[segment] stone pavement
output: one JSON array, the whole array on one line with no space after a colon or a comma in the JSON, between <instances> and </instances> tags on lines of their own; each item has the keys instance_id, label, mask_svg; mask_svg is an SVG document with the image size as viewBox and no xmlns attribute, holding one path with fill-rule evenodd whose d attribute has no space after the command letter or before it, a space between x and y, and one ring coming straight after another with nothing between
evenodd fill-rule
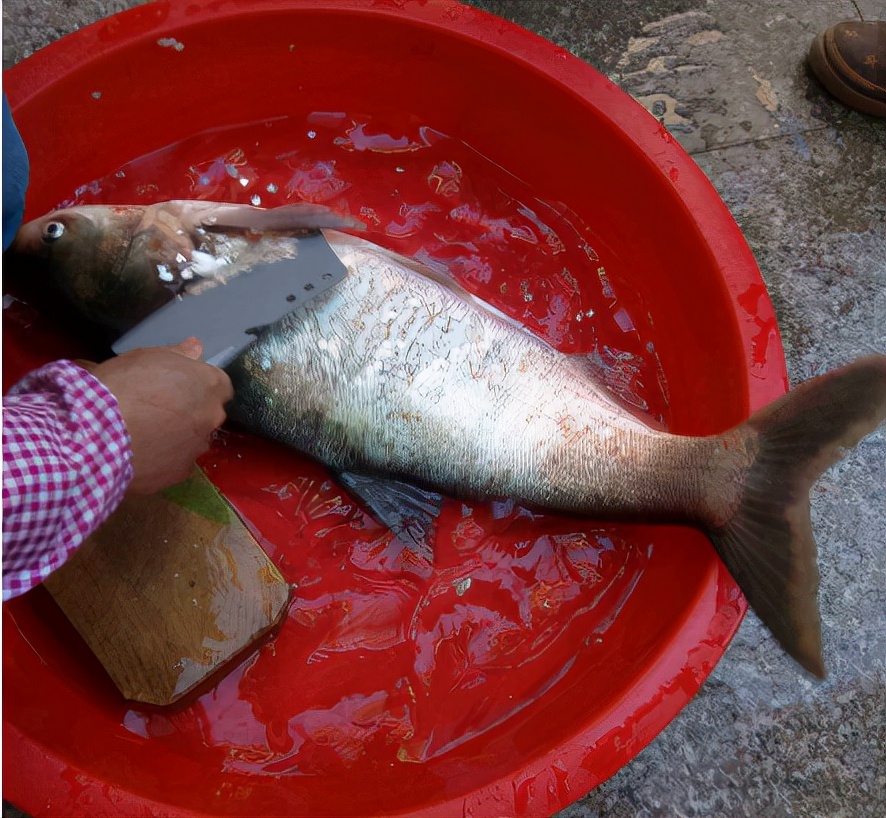
<instances>
[{"instance_id":1,"label":"stone pavement","mask_svg":"<svg viewBox=\"0 0 886 818\"><path fill-rule=\"evenodd\" d=\"M886 352L886 123L848 111L829 97L806 71L804 56L816 32L841 19L886 19L886 0L610 0L472 0L472 4L514 21L563 46L601 70L661 119L707 174L734 215L755 254L777 312L792 383L873 351ZM883 428L821 479L813 493L813 523L820 551L825 652L831 675L821 684L800 676L751 613L698 696L646 750L605 784L559 814L559 818L747 817L873 818L886 812L886 432ZM11 65L62 34L135 3L127 0L6 0L3 5L4 66Z\"/></svg>"}]
</instances>

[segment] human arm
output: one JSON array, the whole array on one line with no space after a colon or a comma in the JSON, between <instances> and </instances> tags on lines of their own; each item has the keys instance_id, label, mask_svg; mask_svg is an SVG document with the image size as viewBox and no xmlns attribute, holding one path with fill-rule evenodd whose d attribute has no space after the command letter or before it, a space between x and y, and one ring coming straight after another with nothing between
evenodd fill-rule
<instances>
[{"instance_id":1,"label":"human arm","mask_svg":"<svg viewBox=\"0 0 886 818\"><path fill-rule=\"evenodd\" d=\"M3 598L8 599L30 589L63 564L116 507L126 492L153 493L186 477L196 457L207 448L210 435L224 419L223 404L233 395L225 373L198 361L201 345L192 339L176 347L139 350L99 364L58 361L29 374L9 392L4 401L3 424L4 477Z\"/></svg>"}]
</instances>

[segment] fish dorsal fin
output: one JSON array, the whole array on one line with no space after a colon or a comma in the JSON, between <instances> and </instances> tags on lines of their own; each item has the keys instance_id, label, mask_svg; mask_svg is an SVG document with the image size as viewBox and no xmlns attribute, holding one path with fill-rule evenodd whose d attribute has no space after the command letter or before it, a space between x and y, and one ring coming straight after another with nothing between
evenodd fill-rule
<instances>
[{"instance_id":1,"label":"fish dorsal fin","mask_svg":"<svg viewBox=\"0 0 886 818\"><path fill-rule=\"evenodd\" d=\"M365 225L353 217L336 213L325 206L307 203L295 203L267 209L247 205L224 203L200 203L195 211L200 227L212 231L297 234L316 231L323 228L344 229L365 229Z\"/></svg>"},{"instance_id":2,"label":"fish dorsal fin","mask_svg":"<svg viewBox=\"0 0 886 818\"><path fill-rule=\"evenodd\" d=\"M417 560L433 563L432 535L435 521L439 515L444 499L441 494L395 478L379 477L350 472L342 472L338 476L343 487L360 498L378 520L387 526L403 546L408 549Z\"/></svg>"}]
</instances>

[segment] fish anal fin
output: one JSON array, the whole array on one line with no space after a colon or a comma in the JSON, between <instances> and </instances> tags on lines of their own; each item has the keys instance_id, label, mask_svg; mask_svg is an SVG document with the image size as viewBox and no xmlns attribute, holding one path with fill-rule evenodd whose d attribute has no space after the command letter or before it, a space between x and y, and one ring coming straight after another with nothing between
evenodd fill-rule
<instances>
[{"instance_id":1,"label":"fish anal fin","mask_svg":"<svg viewBox=\"0 0 886 818\"><path fill-rule=\"evenodd\" d=\"M338 475L341 485L361 500L378 520L388 527L399 541L417 560L433 564L432 541L435 521L439 515L444 499L441 494L395 478L373 476L351 472L343 472Z\"/></svg>"}]
</instances>

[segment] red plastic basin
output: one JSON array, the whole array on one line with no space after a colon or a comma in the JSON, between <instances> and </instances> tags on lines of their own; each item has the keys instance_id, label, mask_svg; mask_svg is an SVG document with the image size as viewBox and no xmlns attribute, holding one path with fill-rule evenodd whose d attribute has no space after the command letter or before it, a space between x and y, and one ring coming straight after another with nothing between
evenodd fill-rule
<instances>
[{"instance_id":1,"label":"red plastic basin","mask_svg":"<svg viewBox=\"0 0 886 818\"><path fill-rule=\"evenodd\" d=\"M105 20L61 40L6 72L4 84L33 163L27 216L43 214L80 188L133 160L198 134L251 122L294 120L314 112L357 112L391 122L406 116L462 142L521 180L543 201L561 203L615 250L625 282L643 298L668 391L667 423L687 435L716 432L734 424L784 391L788 380L772 307L748 246L710 183L659 123L607 79L565 51L514 25L448 0L193 0L151 3ZM42 588L3 608L4 796L33 815L390 815L454 816L549 815L588 792L635 756L687 703L719 659L740 622L746 604L705 537L681 527L623 526L622 533L640 549L655 545L632 594L619 607L596 653L579 649L568 671L504 720L463 743L418 763L384 762L372 754L322 774L254 775L219 763L218 754L175 735L146 736L132 730L127 707ZM11 327L3 353L9 374L65 352L51 339L43 346ZM221 486L247 510L250 498L237 494L236 475L269 468L261 456ZM439 724L457 723L459 713L441 697ZM252 707L261 706L262 689L252 692ZM292 667L293 686L302 668Z\"/></svg>"}]
</instances>

